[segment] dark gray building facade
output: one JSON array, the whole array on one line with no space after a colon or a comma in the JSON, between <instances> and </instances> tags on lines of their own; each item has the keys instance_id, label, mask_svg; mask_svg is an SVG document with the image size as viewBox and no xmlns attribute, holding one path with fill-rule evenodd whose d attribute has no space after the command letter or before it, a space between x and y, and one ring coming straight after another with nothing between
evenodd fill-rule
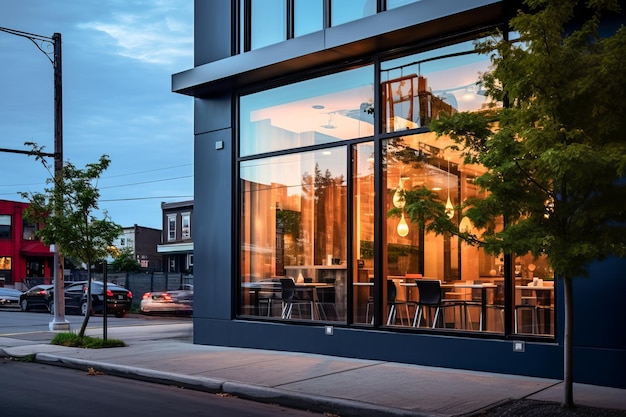
<instances>
[{"instance_id":1,"label":"dark gray building facade","mask_svg":"<svg viewBox=\"0 0 626 417\"><path fill-rule=\"evenodd\" d=\"M479 74L489 68L488 58L473 52L473 41L498 28L504 30L520 3L513 1L479 0L361 1L236 0L215 2L195 0L195 68L173 75L173 92L195 97L193 252L197 255L194 265L194 343L316 353L368 359L555 378L563 376L563 293L546 260L528 255L491 256L450 237L432 235L405 220L402 190L421 187L437 194L446 205L446 213L462 227L472 227L455 208L464 198L480 195L471 180L481 173L481 167L465 165L444 138L436 139L427 124L441 112L478 111L488 104L480 91ZM609 260L592 266L591 277L574 281L574 380L578 382L626 388L626 336L619 330L625 314L620 302L626 290L622 260ZM431 306L423 304L426 280L446 301L435 298Z\"/></svg>"}]
</instances>

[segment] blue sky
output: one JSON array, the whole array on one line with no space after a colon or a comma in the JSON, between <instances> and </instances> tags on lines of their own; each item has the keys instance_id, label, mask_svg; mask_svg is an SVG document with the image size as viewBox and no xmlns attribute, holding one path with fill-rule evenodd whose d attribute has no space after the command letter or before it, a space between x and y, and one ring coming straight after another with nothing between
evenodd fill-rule
<instances>
[{"instance_id":1,"label":"blue sky","mask_svg":"<svg viewBox=\"0 0 626 417\"><path fill-rule=\"evenodd\" d=\"M171 93L171 75L193 67L193 0L67 0L59 1L37 0L0 0L0 27L51 37L56 31L62 35L64 159L81 168L107 154L113 162L98 183L101 193L100 208L108 211L113 221L125 227L133 224L161 229L161 202L193 200L193 98ZM0 148L25 149L24 142L30 141L46 147L46 151L53 152L53 68L46 56L27 39L0 32ZM0 199L20 201L20 191L42 192L50 175L34 158L18 154L0 153Z\"/></svg>"}]
</instances>

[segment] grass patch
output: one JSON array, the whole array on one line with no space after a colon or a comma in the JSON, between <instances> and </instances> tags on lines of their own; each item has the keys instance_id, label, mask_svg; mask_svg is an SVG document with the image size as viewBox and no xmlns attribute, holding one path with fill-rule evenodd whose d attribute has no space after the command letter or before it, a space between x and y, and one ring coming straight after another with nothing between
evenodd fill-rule
<instances>
[{"instance_id":1,"label":"grass patch","mask_svg":"<svg viewBox=\"0 0 626 417\"><path fill-rule=\"evenodd\" d=\"M110 339L104 340L104 339L87 336L80 338L77 334L69 332L56 334L50 343L56 345L71 347L76 347L94 349L117 347L123 347L127 345L123 341L116 339Z\"/></svg>"}]
</instances>

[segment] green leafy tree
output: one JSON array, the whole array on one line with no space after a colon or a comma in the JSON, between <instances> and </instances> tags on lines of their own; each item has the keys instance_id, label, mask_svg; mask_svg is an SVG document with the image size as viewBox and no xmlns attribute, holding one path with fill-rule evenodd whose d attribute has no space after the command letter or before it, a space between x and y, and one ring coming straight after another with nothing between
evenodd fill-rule
<instances>
[{"instance_id":1,"label":"green leafy tree","mask_svg":"<svg viewBox=\"0 0 626 417\"><path fill-rule=\"evenodd\" d=\"M137 272L141 271L141 267L140 263L136 260L133 253L131 249L126 248L113 255L114 260L111 264L111 267L114 272Z\"/></svg>"},{"instance_id":2,"label":"green leafy tree","mask_svg":"<svg viewBox=\"0 0 626 417\"><path fill-rule=\"evenodd\" d=\"M111 160L104 154L97 163L87 164L84 169L77 168L71 163L65 162L60 176L48 178L47 182L49 186L41 193L21 193L22 197L31 202L25 214L29 221L44 225L37 233L46 245L55 244L61 254L79 262L86 264L88 268L87 311L78 336L83 337L89 320L91 309L91 288L92 274L90 266L110 253L113 241L122 233L122 227L111 221L106 210L100 219L95 216L100 195L97 184L102 172L108 168ZM50 172L50 168L42 153L43 148L34 143L27 142L26 145L32 147L32 153Z\"/></svg>"},{"instance_id":3,"label":"green leafy tree","mask_svg":"<svg viewBox=\"0 0 626 417\"><path fill-rule=\"evenodd\" d=\"M525 0L526 11L521 11L509 24L520 37L515 43L502 36L477 44L477 51L491 55L493 67L482 78L487 94L505 105L499 110L454 114L433 122L431 128L439 134L451 136L468 162L483 164L488 170L475 181L487 194L487 198L467 200L460 208L481 232L477 236L457 231L451 221L446 223L441 202L438 208L428 207L436 198L424 190L406 191L406 212L413 221L422 222L425 228L440 233L454 233L469 242L480 245L491 253L498 253L546 255L564 291L564 407L573 407L573 368L572 354L573 306L572 279L587 275L591 263L613 256L626 256L626 182L624 176L626 164L626 37L626 28L620 27L599 36L602 18L619 11L619 0L580 1L576 0ZM495 228L497 218L504 219L504 229Z\"/></svg>"}]
</instances>

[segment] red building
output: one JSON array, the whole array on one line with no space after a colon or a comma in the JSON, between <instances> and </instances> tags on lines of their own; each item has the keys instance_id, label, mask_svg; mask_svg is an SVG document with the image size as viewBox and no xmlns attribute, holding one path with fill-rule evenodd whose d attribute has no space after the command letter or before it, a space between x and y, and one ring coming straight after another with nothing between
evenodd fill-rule
<instances>
[{"instance_id":1,"label":"red building","mask_svg":"<svg viewBox=\"0 0 626 417\"><path fill-rule=\"evenodd\" d=\"M0 286L14 287L18 289L25 289L29 286L27 278L41 278L43 282L50 283L53 270L53 254L48 247L34 236L38 226L28 223L22 215L28 206L27 203L4 200L0 200Z\"/></svg>"}]
</instances>

